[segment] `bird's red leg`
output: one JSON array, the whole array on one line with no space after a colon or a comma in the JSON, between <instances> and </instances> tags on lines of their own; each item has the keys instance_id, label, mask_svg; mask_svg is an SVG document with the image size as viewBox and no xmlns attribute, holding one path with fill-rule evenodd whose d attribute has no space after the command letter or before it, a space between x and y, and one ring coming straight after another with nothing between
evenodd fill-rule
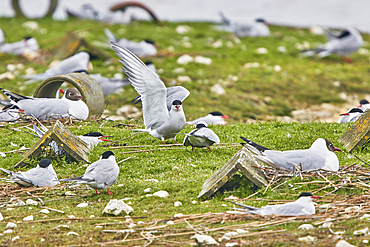
<instances>
[{"instance_id":1,"label":"bird's red leg","mask_svg":"<svg viewBox=\"0 0 370 247\"><path fill-rule=\"evenodd\" d=\"M174 139L175 144L177 144L176 139Z\"/></svg>"},{"instance_id":2,"label":"bird's red leg","mask_svg":"<svg viewBox=\"0 0 370 247\"><path fill-rule=\"evenodd\" d=\"M192 147L192 152L193 150L193 145Z\"/></svg>"},{"instance_id":3,"label":"bird's red leg","mask_svg":"<svg viewBox=\"0 0 370 247\"><path fill-rule=\"evenodd\" d=\"M98 192L96 189L96 194L100 194L102 192Z\"/></svg>"},{"instance_id":4,"label":"bird's red leg","mask_svg":"<svg viewBox=\"0 0 370 247\"><path fill-rule=\"evenodd\" d=\"M113 192L109 192L109 187L107 190L107 195L113 194Z\"/></svg>"},{"instance_id":5,"label":"bird's red leg","mask_svg":"<svg viewBox=\"0 0 370 247\"><path fill-rule=\"evenodd\" d=\"M213 151L209 148L211 147L208 147L209 151L211 152Z\"/></svg>"},{"instance_id":6,"label":"bird's red leg","mask_svg":"<svg viewBox=\"0 0 370 247\"><path fill-rule=\"evenodd\" d=\"M162 140L163 145L165 145L165 142Z\"/></svg>"},{"instance_id":7,"label":"bird's red leg","mask_svg":"<svg viewBox=\"0 0 370 247\"><path fill-rule=\"evenodd\" d=\"M352 59L349 57L344 57L343 60L345 63L352 63Z\"/></svg>"}]
</instances>

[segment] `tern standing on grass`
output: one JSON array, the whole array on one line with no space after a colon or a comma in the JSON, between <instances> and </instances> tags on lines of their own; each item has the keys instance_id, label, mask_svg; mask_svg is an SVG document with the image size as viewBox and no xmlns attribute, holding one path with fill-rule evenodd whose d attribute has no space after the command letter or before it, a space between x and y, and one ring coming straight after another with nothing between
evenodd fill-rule
<instances>
[{"instance_id":1,"label":"tern standing on grass","mask_svg":"<svg viewBox=\"0 0 370 247\"><path fill-rule=\"evenodd\" d=\"M135 131L145 132L162 141L163 145L165 139L173 138L176 144L176 134L182 130L186 126L186 121L182 106L182 99L173 99L170 112L167 108L167 90L164 84L156 73L147 67L140 59L127 49L123 48L116 44L112 43L113 48L120 59L120 61L123 65L123 69L131 84L140 95L142 103L143 114L145 129L139 129Z\"/></svg>"}]
</instances>

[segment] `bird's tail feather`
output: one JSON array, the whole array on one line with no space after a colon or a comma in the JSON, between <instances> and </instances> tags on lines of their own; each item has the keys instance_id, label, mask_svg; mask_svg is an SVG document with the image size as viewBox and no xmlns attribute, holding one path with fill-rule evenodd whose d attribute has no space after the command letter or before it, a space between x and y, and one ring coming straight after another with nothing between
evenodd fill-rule
<instances>
[{"instance_id":1,"label":"bird's tail feather","mask_svg":"<svg viewBox=\"0 0 370 247\"><path fill-rule=\"evenodd\" d=\"M11 173L12 172L8 170L3 168L0 168L1 172L2 170L3 172L8 174L9 176Z\"/></svg>"},{"instance_id":2,"label":"bird's tail feather","mask_svg":"<svg viewBox=\"0 0 370 247\"><path fill-rule=\"evenodd\" d=\"M116 36L115 36L107 27L104 31L109 41L117 42L118 40Z\"/></svg>"},{"instance_id":3,"label":"bird's tail feather","mask_svg":"<svg viewBox=\"0 0 370 247\"><path fill-rule=\"evenodd\" d=\"M87 181L90 179L81 178L84 176L78 176L76 177L63 179L57 180L61 182L74 181Z\"/></svg>"},{"instance_id":4,"label":"bird's tail feather","mask_svg":"<svg viewBox=\"0 0 370 247\"><path fill-rule=\"evenodd\" d=\"M258 150L258 153L264 152L265 150L269 150L269 149L254 142L244 137L241 136L239 137L243 140L248 144ZM253 152L255 151L250 150ZM248 149L248 146L247 147Z\"/></svg>"},{"instance_id":5,"label":"bird's tail feather","mask_svg":"<svg viewBox=\"0 0 370 247\"><path fill-rule=\"evenodd\" d=\"M220 10L219 15L224 23L228 25L230 25L230 20L224 16L224 15Z\"/></svg>"},{"instance_id":6,"label":"bird's tail feather","mask_svg":"<svg viewBox=\"0 0 370 247\"><path fill-rule=\"evenodd\" d=\"M229 201L234 204L242 207L249 210L254 211L260 209L257 207L250 206L235 202Z\"/></svg>"}]
</instances>

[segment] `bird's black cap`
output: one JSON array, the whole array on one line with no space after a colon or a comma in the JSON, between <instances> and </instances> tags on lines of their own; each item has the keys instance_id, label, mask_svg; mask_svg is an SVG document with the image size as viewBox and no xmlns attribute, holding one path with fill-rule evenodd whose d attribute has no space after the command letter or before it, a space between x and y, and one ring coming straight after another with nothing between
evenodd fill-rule
<instances>
[{"instance_id":1,"label":"bird's black cap","mask_svg":"<svg viewBox=\"0 0 370 247\"><path fill-rule=\"evenodd\" d=\"M343 30L341 34L337 37L339 39L349 36L351 33L347 30Z\"/></svg>"},{"instance_id":2,"label":"bird's black cap","mask_svg":"<svg viewBox=\"0 0 370 247\"><path fill-rule=\"evenodd\" d=\"M26 36L22 39L27 40L32 39L32 37L30 36Z\"/></svg>"},{"instance_id":3,"label":"bird's black cap","mask_svg":"<svg viewBox=\"0 0 370 247\"><path fill-rule=\"evenodd\" d=\"M99 137L103 136L103 134L99 132L89 132L89 133L82 135L85 136Z\"/></svg>"},{"instance_id":4,"label":"bird's black cap","mask_svg":"<svg viewBox=\"0 0 370 247\"><path fill-rule=\"evenodd\" d=\"M362 112L364 111L359 108L353 108L347 113L364 113Z\"/></svg>"},{"instance_id":5,"label":"bird's black cap","mask_svg":"<svg viewBox=\"0 0 370 247\"><path fill-rule=\"evenodd\" d=\"M369 104L369 101L365 99L363 99L359 102L361 105L365 104Z\"/></svg>"},{"instance_id":6,"label":"bird's black cap","mask_svg":"<svg viewBox=\"0 0 370 247\"><path fill-rule=\"evenodd\" d=\"M309 192L302 192L298 197L298 198L306 196L312 197L313 195Z\"/></svg>"},{"instance_id":7,"label":"bird's black cap","mask_svg":"<svg viewBox=\"0 0 370 247\"><path fill-rule=\"evenodd\" d=\"M204 127L208 127L204 124L202 123L200 123L196 125L196 128L199 129Z\"/></svg>"},{"instance_id":8,"label":"bird's black cap","mask_svg":"<svg viewBox=\"0 0 370 247\"><path fill-rule=\"evenodd\" d=\"M173 105L182 105L182 102L179 100L174 100L172 104Z\"/></svg>"},{"instance_id":9,"label":"bird's black cap","mask_svg":"<svg viewBox=\"0 0 370 247\"><path fill-rule=\"evenodd\" d=\"M111 151L105 151L102 155L102 159L108 159L112 154L114 157L114 153Z\"/></svg>"},{"instance_id":10,"label":"bird's black cap","mask_svg":"<svg viewBox=\"0 0 370 247\"><path fill-rule=\"evenodd\" d=\"M47 168L51 163L52 162L48 159L43 159L39 162L39 166L43 168Z\"/></svg>"},{"instance_id":11,"label":"bird's black cap","mask_svg":"<svg viewBox=\"0 0 370 247\"><path fill-rule=\"evenodd\" d=\"M73 71L73 73L81 73L90 74L85 70L75 70L77 71Z\"/></svg>"},{"instance_id":12,"label":"bird's black cap","mask_svg":"<svg viewBox=\"0 0 370 247\"><path fill-rule=\"evenodd\" d=\"M145 64L145 65L149 66L148 65L154 64L150 61L146 61Z\"/></svg>"},{"instance_id":13,"label":"bird's black cap","mask_svg":"<svg viewBox=\"0 0 370 247\"><path fill-rule=\"evenodd\" d=\"M261 18L258 18L254 20L257 22L265 23L266 22L265 19Z\"/></svg>"},{"instance_id":14,"label":"bird's black cap","mask_svg":"<svg viewBox=\"0 0 370 247\"><path fill-rule=\"evenodd\" d=\"M219 111L215 111L208 113L214 116L221 116L225 115L223 114Z\"/></svg>"},{"instance_id":15,"label":"bird's black cap","mask_svg":"<svg viewBox=\"0 0 370 247\"><path fill-rule=\"evenodd\" d=\"M155 42L149 39L147 39L143 40L147 43L154 45L155 43Z\"/></svg>"}]
</instances>

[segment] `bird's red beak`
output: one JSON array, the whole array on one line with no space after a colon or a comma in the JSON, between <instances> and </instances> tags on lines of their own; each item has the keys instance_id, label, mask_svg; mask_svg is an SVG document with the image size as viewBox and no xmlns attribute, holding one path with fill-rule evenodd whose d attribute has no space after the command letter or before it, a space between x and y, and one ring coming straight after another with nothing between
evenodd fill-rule
<instances>
[{"instance_id":1,"label":"bird's red beak","mask_svg":"<svg viewBox=\"0 0 370 247\"><path fill-rule=\"evenodd\" d=\"M18 109L19 112L24 112L24 110L22 109Z\"/></svg>"},{"instance_id":2,"label":"bird's red beak","mask_svg":"<svg viewBox=\"0 0 370 247\"><path fill-rule=\"evenodd\" d=\"M80 96L76 96L81 99L84 97Z\"/></svg>"},{"instance_id":3,"label":"bird's red beak","mask_svg":"<svg viewBox=\"0 0 370 247\"><path fill-rule=\"evenodd\" d=\"M358 107L359 108L363 107L362 106L361 103Z\"/></svg>"},{"instance_id":4,"label":"bird's red beak","mask_svg":"<svg viewBox=\"0 0 370 247\"><path fill-rule=\"evenodd\" d=\"M342 150L338 148L334 148L334 151L344 152Z\"/></svg>"},{"instance_id":5,"label":"bird's red beak","mask_svg":"<svg viewBox=\"0 0 370 247\"><path fill-rule=\"evenodd\" d=\"M59 92L62 94L64 94L64 90L60 88L59 87Z\"/></svg>"},{"instance_id":6,"label":"bird's red beak","mask_svg":"<svg viewBox=\"0 0 370 247\"><path fill-rule=\"evenodd\" d=\"M227 119L231 118L230 117L226 115L223 115L222 118Z\"/></svg>"},{"instance_id":7,"label":"bird's red beak","mask_svg":"<svg viewBox=\"0 0 370 247\"><path fill-rule=\"evenodd\" d=\"M342 113L344 114L340 114L340 116L347 116L351 114L348 113Z\"/></svg>"},{"instance_id":8,"label":"bird's red beak","mask_svg":"<svg viewBox=\"0 0 370 247\"><path fill-rule=\"evenodd\" d=\"M104 135L101 137L111 137L113 136Z\"/></svg>"},{"instance_id":9,"label":"bird's red beak","mask_svg":"<svg viewBox=\"0 0 370 247\"><path fill-rule=\"evenodd\" d=\"M319 199L321 197L317 196L311 196L311 198L315 199Z\"/></svg>"},{"instance_id":10,"label":"bird's red beak","mask_svg":"<svg viewBox=\"0 0 370 247\"><path fill-rule=\"evenodd\" d=\"M180 109L180 105L175 105L176 109L179 110Z\"/></svg>"},{"instance_id":11,"label":"bird's red beak","mask_svg":"<svg viewBox=\"0 0 370 247\"><path fill-rule=\"evenodd\" d=\"M106 141L111 141L111 140L99 138L99 140Z\"/></svg>"}]
</instances>

